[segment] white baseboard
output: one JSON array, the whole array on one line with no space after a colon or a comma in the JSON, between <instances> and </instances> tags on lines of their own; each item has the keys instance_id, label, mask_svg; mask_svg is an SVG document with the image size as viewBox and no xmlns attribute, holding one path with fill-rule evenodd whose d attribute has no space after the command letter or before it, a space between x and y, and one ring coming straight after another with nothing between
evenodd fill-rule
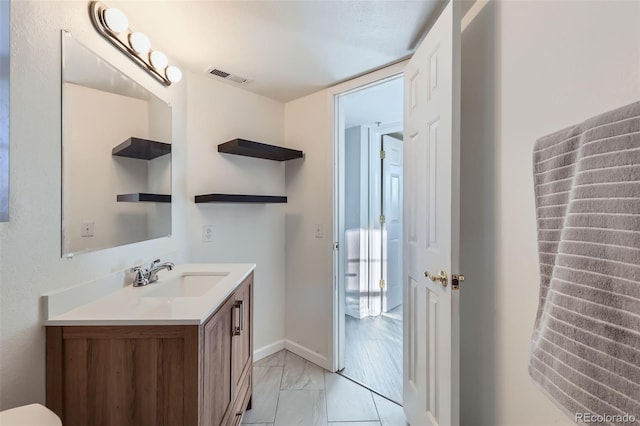
<instances>
[{"instance_id":1,"label":"white baseboard","mask_svg":"<svg viewBox=\"0 0 640 426\"><path fill-rule=\"evenodd\" d=\"M285 348L285 341L286 340L282 339L270 344L254 350L253 357L253 361L255 362L259 360L267 357Z\"/></svg>"},{"instance_id":2,"label":"white baseboard","mask_svg":"<svg viewBox=\"0 0 640 426\"><path fill-rule=\"evenodd\" d=\"M285 349L327 370L331 370L331 366L329 365L329 361L327 357L311 350L297 343L290 340L283 339L254 350L253 357L254 362L258 361L280 351L280 350Z\"/></svg>"},{"instance_id":3,"label":"white baseboard","mask_svg":"<svg viewBox=\"0 0 640 426\"><path fill-rule=\"evenodd\" d=\"M329 365L329 361L327 357L323 355L313 351L297 343L290 340L285 340L285 349L325 369L331 371L331 366Z\"/></svg>"}]
</instances>

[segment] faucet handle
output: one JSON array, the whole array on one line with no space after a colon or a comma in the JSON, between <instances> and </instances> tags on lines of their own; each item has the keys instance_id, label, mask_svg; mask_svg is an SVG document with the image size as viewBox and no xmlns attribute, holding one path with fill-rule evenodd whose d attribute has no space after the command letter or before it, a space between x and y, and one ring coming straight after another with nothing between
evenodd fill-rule
<instances>
[{"instance_id":1,"label":"faucet handle","mask_svg":"<svg viewBox=\"0 0 640 426\"><path fill-rule=\"evenodd\" d=\"M139 265L134 267L129 270L130 272L135 273L141 271L139 272L143 272L147 269L142 266L143 265Z\"/></svg>"},{"instance_id":2,"label":"faucet handle","mask_svg":"<svg viewBox=\"0 0 640 426\"><path fill-rule=\"evenodd\" d=\"M161 260L159 259L155 259L151 264L149 268L149 269L153 268L153 267L161 262Z\"/></svg>"},{"instance_id":3,"label":"faucet handle","mask_svg":"<svg viewBox=\"0 0 640 426\"><path fill-rule=\"evenodd\" d=\"M149 284L149 282L147 276L147 270L141 266L138 266L131 269L131 272L135 273L135 275L132 283L134 287L144 286L148 284Z\"/></svg>"}]
</instances>

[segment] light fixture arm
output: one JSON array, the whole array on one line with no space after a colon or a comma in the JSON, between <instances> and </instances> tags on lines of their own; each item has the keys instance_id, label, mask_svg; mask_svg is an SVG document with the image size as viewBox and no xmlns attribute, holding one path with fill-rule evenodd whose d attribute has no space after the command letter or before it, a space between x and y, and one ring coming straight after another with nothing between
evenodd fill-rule
<instances>
[{"instance_id":1,"label":"light fixture arm","mask_svg":"<svg viewBox=\"0 0 640 426\"><path fill-rule=\"evenodd\" d=\"M89 5L89 14L94 28L107 40L127 56L161 83L167 86L181 79L181 72L176 66L169 65L160 70L153 66L151 61L149 52L144 52L140 53L136 52L131 44L131 36L135 33L128 26L124 31L118 32L111 30L105 19L105 11L109 9L105 4L99 1L92 1Z\"/></svg>"}]
</instances>

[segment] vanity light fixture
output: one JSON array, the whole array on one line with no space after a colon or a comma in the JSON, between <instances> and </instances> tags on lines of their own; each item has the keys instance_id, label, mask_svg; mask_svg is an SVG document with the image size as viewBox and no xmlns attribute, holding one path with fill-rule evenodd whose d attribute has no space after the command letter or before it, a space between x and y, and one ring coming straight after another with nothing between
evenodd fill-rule
<instances>
[{"instance_id":1,"label":"vanity light fixture","mask_svg":"<svg viewBox=\"0 0 640 426\"><path fill-rule=\"evenodd\" d=\"M167 86L179 82L182 78L182 71L177 67L169 64L169 60L163 52L151 49L151 41L144 33L132 30L129 26L128 18L120 9L108 7L100 1L92 1L89 6L90 18L96 30L105 38L158 80Z\"/></svg>"},{"instance_id":2,"label":"vanity light fixture","mask_svg":"<svg viewBox=\"0 0 640 426\"><path fill-rule=\"evenodd\" d=\"M165 69L168 65L168 58L163 52L159 51L152 51L149 55L150 60L151 64L156 70L161 71Z\"/></svg>"},{"instance_id":3,"label":"vanity light fixture","mask_svg":"<svg viewBox=\"0 0 640 426\"><path fill-rule=\"evenodd\" d=\"M110 8L104 11L104 20L107 27L112 33L118 34L128 29L128 20L125 14L119 9L114 8Z\"/></svg>"},{"instance_id":4,"label":"vanity light fixture","mask_svg":"<svg viewBox=\"0 0 640 426\"><path fill-rule=\"evenodd\" d=\"M143 55L148 53L151 47L151 43L148 37L144 33L138 32L132 32L128 38L130 47L139 55Z\"/></svg>"},{"instance_id":5,"label":"vanity light fixture","mask_svg":"<svg viewBox=\"0 0 640 426\"><path fill-rule=\"evenodd\" d=\"M168 66L166 69L166 76L171 82L175 83L179 82L182 78L182 73L180 69L174 66Z\"/></svg>"}]
</instances>

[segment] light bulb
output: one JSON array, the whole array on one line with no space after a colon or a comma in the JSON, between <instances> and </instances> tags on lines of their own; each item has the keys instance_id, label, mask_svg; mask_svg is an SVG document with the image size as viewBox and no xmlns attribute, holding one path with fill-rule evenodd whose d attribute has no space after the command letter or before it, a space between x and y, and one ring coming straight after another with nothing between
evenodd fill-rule
<instances>
[{"instance_id":1,"label":"light bulb","mask_svg":"<svg viewBox=\"0 0 640 426\"><path fill-rule=\"evenodd\" d=\"M109 8L103 11L103 18L108 29L116 34L120 33L128 28L128 20L125 14L120 10L116 8Z\"/></svg>"},{"instance_id":2,"label":"light bulb","mask_svg":"<svg viewBox=\"0 0 640 426\"><path fill-rule=\"evenodd\" d=\"M147 53L150 49L151 45L149 38L143 33L139 32L133 32L129 37L129 43L131 47L135 52L139 54L143 54Z\"/></svg>"},{"instance_id":3,"label":"light bulb","mask_svg":"<svg viewBox=\"0 0 640 426\"><path fill-rule=\"evenodd\" d=\"M175 83L179 82L182 78L182 73L180 69L175 66L168 66L166 69L165 73L167 77L167 79L173 83Z\"/></svg>"},{"instance_id":4,"label":"light bulb","mask_svg":"<svg viewBox=\"0 0 640 426\"><path fill-rule=\"evenodd\" d=\"M160 71L167 67L168 63L168 59L167 57L163 52L159 51L152 51L149 56L150 61L152 65L155 69Z\"/></svg>"}]
</instances>

